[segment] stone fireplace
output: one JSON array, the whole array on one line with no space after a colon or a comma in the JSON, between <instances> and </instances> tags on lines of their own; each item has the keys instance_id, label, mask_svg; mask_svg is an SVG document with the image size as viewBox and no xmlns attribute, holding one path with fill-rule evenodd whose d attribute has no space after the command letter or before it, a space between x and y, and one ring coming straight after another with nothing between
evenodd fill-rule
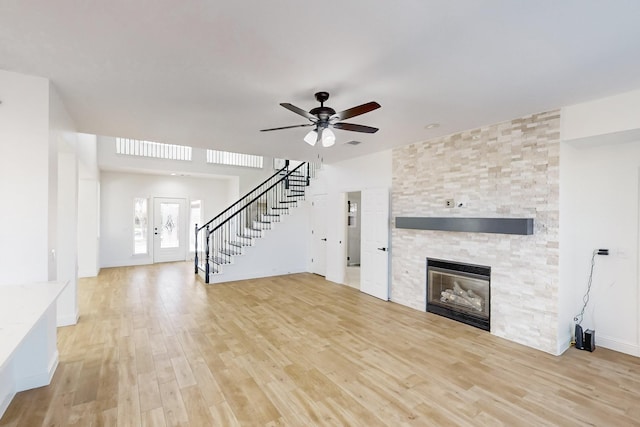
<instances>
[{"instance_id":1,"label":"stone fireplace","mask_svg":"<svg viewBox=\"0 0 640 427\"><path fill-rule=\"evenodd\" d=\"M426 269L427 273L426 282L426 311L446 317L490 332L490 312L491 290L490 285L491 267L481 266L451 261L427 258Z\"/></svg>"},{"instance_id":2,"label":"stone fireplace","mask_svg":"<svg viewBox=\"0 0 640 427\"><path fill-rule=\"evenodd\" d=\"M425 258L448 260L480 266L490 266L490 297L486 306L490 314L490 333L556 355L562 346L558 339L559 297L559 129L560 111L549 111L393 149L392 201L392 218L427 218L431 221L440 221L436 218L454 218L461 221L470 218L529 218L533 220L531 234L518 235L498 230L478 230L419 229L396 226L392 229L391 301L424 311L427 305ZM456 289L451 282L438 292ZM437 305L432 297L431 307Z\"/></svg>"}]
</instances>

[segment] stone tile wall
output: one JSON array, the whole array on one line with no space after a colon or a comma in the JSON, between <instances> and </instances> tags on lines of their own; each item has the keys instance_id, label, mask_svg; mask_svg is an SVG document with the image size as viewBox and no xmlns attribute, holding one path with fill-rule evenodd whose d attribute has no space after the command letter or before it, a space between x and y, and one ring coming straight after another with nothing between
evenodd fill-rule
<instances>
[{"instance_id":1,"label":"stone tile wall","mask_svg":"<svg viewBox=\"0 0 640 427\"><path fill-rule=\"evenodd\" d=\"M400 216L534 218L534 234L529 236L397 229L392 229L392 301L421 310L426 310L426 257L492 266L491 333L551 353L557 352L559 265L559 111L551 111L399 148L393 150L392 209L393 221ZM465 207L446 208L446 198L465 203Z\"/></svg>"}]
</instances>

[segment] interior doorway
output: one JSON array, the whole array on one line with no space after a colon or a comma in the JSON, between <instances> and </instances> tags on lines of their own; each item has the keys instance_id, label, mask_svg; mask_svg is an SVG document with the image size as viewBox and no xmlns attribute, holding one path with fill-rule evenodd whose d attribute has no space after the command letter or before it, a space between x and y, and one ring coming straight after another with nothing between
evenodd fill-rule
<instances>
[{"instance_id":1,"label":"interior doorway","mask_svg":"<svg viewBox=\"0 0 640 427\"><path fill-rule=\"evenodd\" d=\"M347 243L346 248L347 257L346 261L345 284L358 289L360 288L360 268L361 246L361 191L355 191L346 193L347 198L346 213L346 239Z\"/></svg>"}]
</instances>

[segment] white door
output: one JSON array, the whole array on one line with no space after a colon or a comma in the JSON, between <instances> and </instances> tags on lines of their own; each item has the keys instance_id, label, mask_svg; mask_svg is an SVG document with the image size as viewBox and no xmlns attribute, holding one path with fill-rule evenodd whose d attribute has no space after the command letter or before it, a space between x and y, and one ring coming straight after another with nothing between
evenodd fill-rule
<instances>
[{"instance_id":1,"label":"white door","mask_svg":"<svg viewBox=\"0 0 640 427\"><path fill-rule=\"evenodd\" d=\"M311 226L312 240L311 254L312 260L311 272L322 276L326 276L326 264L327 242L326 223L327 209L326 205L327 195L317 195L313 197L312 206L312 222Z\"/></svg>"},{"instance_id":2,"label":"white door","mask_svg":"<svg viewBox=\"0 0 640 427\"><path fill-rule=\"evenodd\" d=\"M186 248L188 241L186 231L186 203L185 199L164 198L154 198L154 227L153 231L154 243L154 262L184 261L186 258Z\"/></svg>"},{"instance_id":3,"label":"white door","mask_svg":"<svg viewBox=\"0 0 640 427\"><path fill-rule=\"evenodd\" d=\"M389 197L387 188L379 189L363 190L361 194L361 267L360 271L361 275L360 290L368 294L386 301L389 296L388 274L389 268Z\"/></svg>"}]
</instances>

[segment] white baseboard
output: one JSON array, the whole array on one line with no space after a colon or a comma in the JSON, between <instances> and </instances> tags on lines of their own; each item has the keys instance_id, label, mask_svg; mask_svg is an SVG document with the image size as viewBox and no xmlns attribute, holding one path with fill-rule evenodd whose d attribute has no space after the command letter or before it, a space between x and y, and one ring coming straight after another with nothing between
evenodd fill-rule
<instances>
[{"instance_id":1,"label":"white baseboard","mask_svg":"<svg viewBox=\"0 0 640 427\"><path fill-rule=\"evenodd\" d=\"M57 317L56 321L56 325L57 327L68 326L77 324L79 317L79 312L76 308L75 314L63 316L59 314Z\"/></svg>"},{"instance_id":2,"label":"white baseboard","mask_svg":"<svg viewBox=\"0 0 640 427\"><path fill-rule=\"evenodd\" d=\"M638 357L640 357L640 346L636 343L632 343L624 342L614 339L605 337L601 337L596 334L596 340L595 338L596 348L601 347L616 351Z\"/></svg>"},{"instance_id":3,"label":"white baseboard","mask_svg":"<svg viewBox=\"0 0 640 427\"><path fill-rule=\"evenodd\" d=\"M16 394L15 385L13 379L13 364L10 359L9 363L5 363L0 369L0 420L4 413L10 404L12 400Z\"/></svg>"},{"instance_id":4,"label":"white baseboard","mask_svg":"<svg viewBox=\"0 0 640 427\"><path fill-rule=\"evenodd\" d=\"M283 275L304 273L307 269L275 269L267 272L250 272L248 273L243 271L237 272L225 272L224 270L220 273L211 276L210 284L229 282L253 279L267 277L279 276ZM204 278L204 275L200 276ZM222 266L224 269L225 265Z\"/></svg>"},{"instance_id":5,"label":"white baseboard","mask_svg":"<svg viewBox=\"0 0 640 427\"><path fill-rule=\"evenodd\" d=\"M12 400L15 396L17 394L14 392L8 394L4 396L0 396L0 419L1 419Z\"/></svg>"},{"instance_id":6,"label":"white baseboard","mask_svg":"<svg viewBox=\"0 0 640 427\"><path fill-rule=\"evenodd\" d=\"M57 349L52 356L51 360L49 361L47 371L31 375L27 377L16 378L16 391L22 391L49 385L56 370L59 362L59 354Z\"/></svg>"},{"instance_id":7,"label":"white baseboard","mask_svg":"<svg viewBox=\"0 0 640 427\"><path fill-rule=\"evenodd\" d=\"M78 270L78 278L84 278L97 277L99 274L100 270L99 268L95 270L81 270L83 269Z\"/></svg>"}]
</instances>

